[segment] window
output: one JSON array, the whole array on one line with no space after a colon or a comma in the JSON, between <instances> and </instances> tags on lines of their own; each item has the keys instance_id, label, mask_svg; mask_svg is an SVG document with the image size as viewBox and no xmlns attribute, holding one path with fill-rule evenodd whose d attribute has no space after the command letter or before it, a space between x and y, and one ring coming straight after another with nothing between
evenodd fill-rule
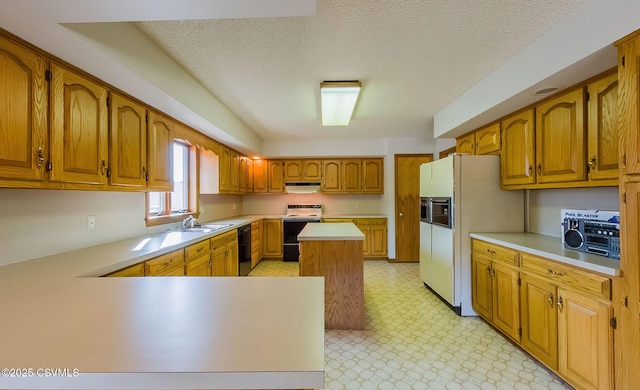
<instances>
[{"instance_id":1,"label":"window","mask_svg":"<svg viewBox=\"0 0 640 390\"><path fill-rule=\"evenodd\" d=\"M190 192L192 185L189 180L190 176L190 165L192 149L187 143L176 140L173 145L173 192L147 192L147 226L177 221L182 219L194 212L195 207L191 207L191 201Z\"/></svg>"}]
</instances>

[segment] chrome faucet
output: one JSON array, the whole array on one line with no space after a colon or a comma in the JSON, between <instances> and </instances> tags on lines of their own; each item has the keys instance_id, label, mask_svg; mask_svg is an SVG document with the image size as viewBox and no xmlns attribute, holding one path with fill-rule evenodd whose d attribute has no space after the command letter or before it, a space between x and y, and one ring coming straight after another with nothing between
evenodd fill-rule
<instances>
[{"instance_id":1,"label":"chrome faucet","mask_svg":"<svg viewBox=\"0 0 640 390\"><path fill-rule=\"evenodd\" d=\"M185 228L189 227L193 228L196 222L196 218L195 218L191 215L190 215L182 221L182 227Z\"/></svg>"}]
</instances>

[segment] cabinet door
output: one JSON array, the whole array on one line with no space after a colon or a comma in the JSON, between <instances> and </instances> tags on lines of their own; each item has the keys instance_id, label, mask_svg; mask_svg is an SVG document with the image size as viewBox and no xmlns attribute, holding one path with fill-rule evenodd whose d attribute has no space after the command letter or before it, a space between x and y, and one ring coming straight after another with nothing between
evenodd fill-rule
<instances>
[{"instance_id":1,"label":"cabinet door","mask_svg":"<svg viewBox=\"0 0 640 390\"><path fill-rule=\"evenodd\" d=\"M513 339L519 342L520 338L519 331L520 331L519 286L518 284L519 274L518 270L494 261L492 265L492 275L493 323L495 326Z\"/></svg>"},{"instance_id":2,"label":"cabinet door","mask_svg":"<svg viewBox=\"0 0 640 390\"><path fill-rule=\"evenodd\" d=\"M370 231L370 248L371 256L378 257L387 257L388 252L387 249L387 226L371 226Z\"/></svg>"},{"instance_id":3,"label":"cabinet door","mask_svg":"<svg viewBox=\"0 0 640 390\"><path fill-rule=\"evenodd\" d=\"M239 263L238 255L239 257L238 249L238 245L237 241L233 241L232 243L228 244L226 248L227 252L225 268L225 276L239 276Z\"/></svg>"},{"instance_id":4,"label":"cabinet door","mask_svg":"<svg viewBox=\"0 0 640 390\"><path fill-rule=\"evenodd\" d=\"M47 65L43 58L28 50L0 36L0 79L2 83L0 90L0 179L9 179L42 181L44 177L46 159L48 154L47 135L47 84L45 80L45 69Z\"/></svg>"},{"instance_id":5,"label":"cabinet door","mask_svg":"<svg viewBox=\"0 0 640 390\"><path fill-rule=\"evenodd\" d=\"M302 165L303 179L307 181L320 181L322 177L322 160L302 160Z\"/></svg>"},{"instance_id":6,"label":"cabinet door","mask_svg":"<svg viewBox=\"0 0 640 390\"><path fill-rule=\"evenodd\" d=\"M263 193L268 192L268 185L267 164L267 160L255 160L253 163L253 189L252 189L254 193Z\"/></svg>"},{"instance_id":7,"label":"cabinet door","mask_svg":"<svg viewBox=\"0 0 640 390\"><path fill-rule=\"evenodd\" d=\"M619 86L618 97L619 95L618 116L620 119L619 126L621 139L620 146L622 168L626 168L627 174L635 174L640 173L640 117L638 107L640 107L640 40L636 38L625 43L619 47L618 54L618 76Z\"/></svg>"},{"instance_id":8,"label":"cabinet door","mask_svg":"<svg viewBox=\"0 0 640 390\"><path fill-rule=\"evenodd\" d=\"M173 191L173 128L174 124L171 120L152 111L149 111L148 132L148 176L147 189L151 189L157 191Z\"/></svg>"},{"instance_id":9,"label":"cabinet door","mask_svg":"<svg viewBox=\"0 0 640 390\"><path fill-rule=\"evenodd\" d=\"M586 158L585 95L585 89L581 88L551 100L536 107L536 145L537 183L552 183L578 181L586 181Z\"/></svg>"},{"instance_id":10,"label":"cabinet door","mask_svg":"<svg viewBox=\"0 0 640 390\"><path fill-rule=\"evenodd\" d=\"M363 248L363 256L367 257L371 256L371 230L370 226L366 225L364 226L360 225L356 225L359 229L364 235Z\"/></svg>"},{"instance_id":11,"label":"cabinet door","mask_svg":"<svg viewBox=\"0 0 640 390\"><path fill-rule=\"evenodd\" d=\"M344 192L357 193L362 192L362 159L346 159L342 161L342 177L343 181L342 186L342 191Z\"/></svg>"},{"instance_id":12,"label":"cabinet door","mask_svg":"<svg viewBox=\"0 0 640 390\"><path fill-rule=\"evenodd\" d=\"M501 157L501 180L503 186L535 184L536 179L534 171L535 161L535 138L534 115L533 109L514 115L502 121L501 123L504 146Z\"/></svg>"},{"instance_id":13,"label":"cabinet door","mask_svg":"<svg viewBox=\"0 0 640 390\"><path fill-rule=\"evenodd\" d=\"M342 190L341 160L324 160L323 164L322 187L322 191L327 193L334 192L341 192Z\"/></svg>"},{"instance_id":14,"label":"cabinet door","mask_svg":"<svg viewBox=\"0 0 640 390\"><path fill-rule=\"evenodd\" d=\"M264 228L263 232L264 238L264 257L279 258L283 257L283 234L282 219L264 219Z\"/></svg>"},{"instance_id":15,"label":"cabinet door","mask_svg":"<svg viewBox=\"0 0 640 390\"><path fill-rule=\"evenodd\" d=\"M282 160L268 160L268 172L269 192L276 193L280 193L284 192L284 176L283 169L284 165Z\"/></svg>"},{"instance_id":16,"label":"cabinet door","mask_svg":"<svg viewBox=\"0 0 640 390\"><path fill-rule=\"evenodd\" d=\"M366 193L384 193L384 173L383 175L384 168L382 159L363 159L362 162L363 174L362 191Z\"/></svg>"},{"instance_id":17,"label":"cabinet door","mask_svg":"<svg viewBox=\"0 0 640 390\"><path fill-rule=\"evenodd\" d=\"M71 183L78 183L98 185L103 185L107 184L108 160L108 128L107 89L102 86L56 64L52 62L51 67L52 76L51 87L51 138L50 157L52 162L50 177L51 181Z\"/></svg>"},{"instance_id":18,"label":"cabinet door","mask_svg":"<svg viewBox=\"0 0 640 390\"><path fill-rule=\"evenodd\" d=\"M231 191L231 150L224 145L220 145L219 166L219 192L227 192Z\"/></svg>"},{"instance_id":19,"label":"cabinet door","mask_svg":"<svg viewBox=\"0 0 640 390\"><path fill-rule=\"evenodd\" d=\"M493 306L492 292L491 261L479 255L475 254L472 257L472 307L479 315L490 321L492 320Z\"/></svg>"},{"instance_id":20,"label":"cabinet door","mask_svg":"<svg viewBox=\"0 0 640 390\"><path fill-rule=\"evenodd\" d=\"M141 188L146 188L147 170L147 139L146 108L132 100L111 92L109 107L110 111L110 166L111 170L110 181L111 185Z\"/></svg>"},{"instance_id":21,"label":"cabinet door","mask_svg":"<svg viewBox=\"0 0 640 390\"><path fill-rule=\"evenodd\" d=\"M593 182L608 180L607 185L617 185L619 172L618 167L619 151L618 132L618 81L617 72L605 78L597 81L588 86L589 97L588 148L589 172L589 180Z\"/></svg>"},{"instance_id":22,"label":"cabinet door","mask_svg":"<svg viewBox=\"0 0 640 390\"><path fill-rule=\"evenodd\" d=\"M240 189L240 155L236 152L234 150L230 150L230 192L238 193Z\"/></svg>"},{"instance_id":23,"label":"cabinet door","mask_svg":"<svg viewBox=\"0 0 640 390\"><path fill-rule=\"evenodd\" d=\"M521 345L536 358L554 370L558 369L558 359L557 312L556 308L557 290L556 286L528 274L522 273L521 278L522 284L520 293L521 301L522 338Z\"/></svg>"},{"instance_id":24,"label":"cabinet door","mask_svg":"<svg viewBox=\"0 0 640 390\"><path fill-rule=\"evenodd\" d=\"M211 276L211 269L210 254L208 253L192 260L185 264L185 276Z\"/></svg>"},{"instance_id":25,"label":"cabinet door","mask_svg":"<svg viewBox=\"0 0 640 390\"><path fill-rule=\"evenodd\" d=\"M248 171L248 158L244 156L239 156L239 181L238 179L239 186L239 192L243 193L247 193Z\"/></svg>"},{"instance_id":26,"label":"cabinet door","mask_svg":"<svg viewBox=\"0 0 640 390\"><path fill-rule=\"evenodd\" d=\"M570 380L572 384L582 389L613 389L613 382L612 368L613 360L613 332L609 322L612 316L610 303L602 302L559 287L558 292L558 316L559 372Z\"/></svg>"},{"instance_id":27,"label":"cabinet door","mask_svg":"<svg viewBox=\"0 0 640 390\"><path fill-rule=\"evenodd\" d=\"M211 251L211 276L225 276L226 272L226 265L228 253L226 246Z\"/></svg>"},{"instance_id":28,"label":"cabinet door","mask_svg":"<svg viewBox=\"0 0 640 390\"><path fill-rule=\"evenodd\" d=\"M475 132L475 137L476 147L475 152L479 155L500 153L501 149L501 132L500 123L496 123L491 125L484 128L480 129Z\"/></svg>"},{"instance_id":29,"label":"cabinet door","mask_svg":"<svg viewBox=\"0 0 640 390\"><path fill-rule=\"evenodd\" d=\"M303 178L303 171L302 160L284 160L284 177L285 181L301 181Z\"/></svg>"},{"instance_id":30,"label":"cabinet door","mask_svg":"<svg viewBox=\"0 0 640 390\"><path fill-rule=\"evenodd\" d=\"M463 153L471 155L475 154L476 137L474 132L467 134L460 137L456 138L456 153Z\"/></svg>"}]
</instances>

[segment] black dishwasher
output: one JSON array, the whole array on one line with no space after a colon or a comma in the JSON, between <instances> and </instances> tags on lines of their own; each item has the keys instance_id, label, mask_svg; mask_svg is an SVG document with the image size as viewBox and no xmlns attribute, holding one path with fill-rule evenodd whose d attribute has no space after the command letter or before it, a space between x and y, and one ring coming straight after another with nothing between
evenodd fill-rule
<instances>
[{"instance_id":1,"label":"black dishwasher","mask_svg":"<svg viewBox=\"0 0 640 390\"><path fill-rule=\"evenodd\" d=\"M247 276L251 270L251 224L240 227L238 230L238 262L239 276Z\"/></svg>"}]
</instances>

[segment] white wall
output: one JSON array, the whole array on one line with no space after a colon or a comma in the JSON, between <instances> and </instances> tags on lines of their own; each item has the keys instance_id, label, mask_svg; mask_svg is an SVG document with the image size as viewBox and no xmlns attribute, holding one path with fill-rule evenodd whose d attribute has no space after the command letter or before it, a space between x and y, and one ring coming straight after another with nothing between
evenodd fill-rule
<instances>
[{"instance_id":1,"label":"white wall","mask_svg":"<svg viewBox=\"0 0 640 390\"><path fill-rule=\"evenodd\" d=\"M0 189L0 265L16 262L101 244L163 231L169 228L177 227L179 223L168 224L147 228L145 222L145 194L139 192L87 191L16 189ZM202 221L217 219L240 214L231 207L235 203L239 211L241 207L241 196L203 196L201 202L205 210L201 217ZM96 230L87 231L87 215L94 215L96 219Z\"/></svg>"},{"instance_id":2,"label":"white wall","mask_svg":"<svg viewBox=\"0 0 640 390\"><path fill-rule=\"evenodd\" d=\"M372 212L387 215L388 221L388 258L395 258L395 166L394 154L433 154L437 158L437 152L448 148L455 144L455 140L448 139L438 140L426 136L422 137L392 138L356 140L315 140L311 142L307 140L277 141L263 141L263 148L266 157L288 157L311 156L325 157L336 156L369 156L384 157L384 194L379 197L379 204L371 204ZM345 195L345 200L340 202L337 198L328 198L329 213L339 213L331 209L340 210L345 213L362 213L362 205L359 210L352 208L356 199L354 195ZM283 213L285 202L274 200L277 211L272 211L277 214ZM252 213L259 209L252 202L244 206L243 211ZM269 201L264 199L262 208L267 209ZM364 198L376 195L366 195ZM353 200L346 200L353 196ZM378 207L379 211L372 211Z\"/></svg>"},{"instance_id":3,"label":"white wall","mask_svg":"<svg viewBox=\"0 0 640 390\"><path fill-rule=\"evenodd\" d=\"M528 231L534 233L557 237L561 237L562 233L561 226L561 208L586 209L619 210L618 187L602 187L597 188L558 189L528 190Z\"/></svg>"},{"instance_id":4,"label":"white wall","mask_svg":"<svg viewBox=\"0 0 640 390\"><path fill-rule=\"evenodd\" d=\"M242 212L244 214L285 215L287 204L306 203L323 204L323 214L386 214L382 209L382 199L383 195L329 195L317 193L315 194L295 194L273 195L269 194L244 196Z\"/></svg>"}]
</instances>

